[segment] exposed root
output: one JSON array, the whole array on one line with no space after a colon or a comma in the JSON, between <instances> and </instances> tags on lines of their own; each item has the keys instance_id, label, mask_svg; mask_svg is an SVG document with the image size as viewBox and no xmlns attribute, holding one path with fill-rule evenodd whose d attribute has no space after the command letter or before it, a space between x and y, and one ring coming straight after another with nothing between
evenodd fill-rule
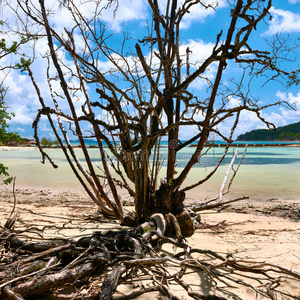
<instances>
[{"instance_id":1,"label":"exposed root","mask_svg":"<svg viewBox=\"0 0 300 300\"><path fill-rule=\"evenodd\" d=\"M276 299L277 295L282 292L278 289L281 279L300 280L300 274L284 267L266 262L257 262L241 260L233 255L222 255L210 250L192 249L177 235L178 240L164 235L163 223L154 230L152 222L150 227L140 227L150 229L147 234L143 235L138 230L101 233L96 231L92 236L80 239L76 242L64 240L44 241L40 243L31 243L22 241L11 229L3 228L1 233L2 255L0 262L0 298L17 300L33 298L40 299L117 299L121 300L132 299L138 296L155 291L171 299L180 299L172 289L172 285L176 284L186 291L188 296L194 299L210 299L221 300L225 298L212 294L208 295L194 289L196 282L188 282L185 275L190 271L199 273L214 284L217 292L219 286L234 288L242 285L252 289L256 293L267 299ZM151 243L156 240L160 245L168 243L184 250L176 255L155 251ZM133 290L125 295L120 294L119 289L120 285L131 285ZM162 222L161 215L157 214L153 219L157 224ZM296 299L296 296L289 295L290 299ZM134 284L139 277L138 284Z\"/></svg>"}]
</instances>

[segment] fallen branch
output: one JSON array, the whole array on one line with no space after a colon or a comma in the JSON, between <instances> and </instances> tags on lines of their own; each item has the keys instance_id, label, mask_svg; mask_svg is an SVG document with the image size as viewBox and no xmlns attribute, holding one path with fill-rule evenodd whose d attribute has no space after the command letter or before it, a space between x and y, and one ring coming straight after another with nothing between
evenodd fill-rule
<instances>
[{"instance_id":1,"label":"fallen branch","mask_svg":"<svg viewBox=\"0 0 300 300\"><path fill-rule=\"evenodd\" d=\"M14 201L13 208L4 226L4 228L10 229L13 228L14 225L17 218L19 214L17 213L13 216L14 211L15 211L17 199L16 200L15 189L15 183L16 177L14 177L13 180L13 193Z\"/></svg>"},{"instance_id":2,"label":"fallen branch","mask_svg":"<svg viewBox=\"0 0 300 300\"><path fill-rule=\"evenodd\" d=\"M99 299L106 300L116 296L117 287L121 284L131 284L132 278L141 275L152 282L152 286L142 287L138 290L116 298L120 300L132 299L137 296L154 291L158 291L170 298L179 299L168 286L172 283L179 284L188 294L192 299L225 299L216 295L206 295L192 289L191 284L182 276L191 271L201 273L217 284L223 284L232 288L241 285L251 288L257 293L272 300L274 293L281 293L277 288L280 284L280 277L276 278L274 274L283 275L287 278L299 280L300 274L279 265L242 260L232 255L223 255L210 250L191 248L185 243L163 235L161 230L152 230L144 237L136 230L128 232L124 231L116 232L110 231L105 234L96 232L91 236L53 248L51 244L45 243L49 248L38 253L23 252L22 256L17 255L18 248L12 248L13 243L7 243L6 252L15 251L16 255L12 256L12 261L8 264L0 264L2 270L0 282L1 297L5 299L23 300L27 298L36 296L45 298L49 291L55 293L55 299ZM184 249L175 255L155 252L151 244L154 235L161 244L170 243L175 246ZM89 290L88 294L84 294L77 290L75 294L63 295L63 290L71 288L75 285ZM249 274L259 274L256 287L253 283L254 278L250 276L252 281L248 282ZM24 243L15 236L18 241L15 245L34 245L34 243ZM8 240L11 236L7 229L3 229ZM179 270L174 273L168 270L174 268ZM42 249L41 247L31 246L35 249ZM99 282L95 285L91 285L95 281ZM34 267L41 268L34 271ZM197 253L197 258L192 256ZM61 239L61 243L66 241Z\"/></svg>"},{"instance_id":3,"label":"fallen branch","mask_svg":"<svg viewBox=\"0 0 300 300\"><path fill-rule=\"evenodd\" d=\"M222 202L215 203L213 204L209 204L208 202L202 203L189 207L192 211L197 212L205 210L209 210L221 207L229 204L232 203L243 200L249 199L249 197L248 196L245 196L237 198ZM216 198L215 200L217 200ZM211 202L210 200L209 202Z\"/></svg>"}]
</instances>

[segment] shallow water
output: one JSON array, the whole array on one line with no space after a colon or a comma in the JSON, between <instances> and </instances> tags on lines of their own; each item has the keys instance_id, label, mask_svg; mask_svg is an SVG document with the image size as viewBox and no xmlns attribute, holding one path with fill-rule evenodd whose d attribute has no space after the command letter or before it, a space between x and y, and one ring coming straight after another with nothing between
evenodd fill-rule
<instances>
[{"instance_id":1,"label":"shallow water","mask_svg":"<svg viewBox=\"0 0 300 300\"><path fill-rule=\"evenodd\" d=\"M253 200L281 198L282 199L298 199L300 195L300 147L254 147L249 148L230 190L229 198L247 195ZM59 149L51 149L46 151L59 167L54 170L48 161L44 164L40 164L41 156L38 150L31 150L0 151L0 162L9 167L9 173L17 178L16 183L17 187L23 187L41 189L79 191L83 190L67 163L61 150ZM220 168L214 176L207 182L193 190L187 192L187 197L196 198L200 200L218 195L221 185L234 151L239 149L235 147L230 150ZM184 185L189 185L202 179L209 173L222 154L222 148L211 148L205 157L201 157L199 162L191 171ZM180 172L193 152L195 148L187 148L179 152L176 171ZM94 163L100 162L98 149L89 149ZM240 148L238 157L235 163L236 166L245 148ZM165 158L167 149L163 148L160 155ZM75 149L79 157L83 157L79 149ZM165 169L163 166L160 176L164 177Z\"/></svg>"}]
</instances>

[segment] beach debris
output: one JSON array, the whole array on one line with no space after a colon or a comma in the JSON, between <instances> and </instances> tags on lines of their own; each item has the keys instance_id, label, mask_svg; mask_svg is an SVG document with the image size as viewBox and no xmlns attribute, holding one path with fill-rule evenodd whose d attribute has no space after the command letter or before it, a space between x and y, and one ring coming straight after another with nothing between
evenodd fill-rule
<instances>
[{"instance_id":1,"label":"beach debris","mask_svg":"<svg viewBox=\"0 0 300 300\"><path fill-rule=\"evenodd\" d=\"M166 235L167 230L165 222L173 222L176 218L157 213L153 215L149 222L130 230L110 230L106 232L95 232L90 236L81 238L76 241L69 239L55 239L47 240L43 239L39 242L25 241L21 238L22 234L13 228L14 222L6 222L10 228L2 227L0 235L1 250L0 269L0 299L7 299L74 299L133 299L138 296L153 292L157 292L171 299L182 299L174 289L174 285L180 286L187 296L193 299L211 299L224 300L221 291L225 288L235 288L241 285L248 287L261 296L270 299L275 299L276 295L286 295L279 289L281 278L296 280L300 280L300 273L284 267L266 262L257 262L240 259L235 255L230 253L224 255L208 249L191 248L178 233ZM185 275L190 272L195 272L213 282L214 288L207 294L198 291L196 282L189 282ZM174 251L164 251L164 247L168 244L172 245ZM176 254L175 249L181 249Z\"/></svg>"}]
</instances>

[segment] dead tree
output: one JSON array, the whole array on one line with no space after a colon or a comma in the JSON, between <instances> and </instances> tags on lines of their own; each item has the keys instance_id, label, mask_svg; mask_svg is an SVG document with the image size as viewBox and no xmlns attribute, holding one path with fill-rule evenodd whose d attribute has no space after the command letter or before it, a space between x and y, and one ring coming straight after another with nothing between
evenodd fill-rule
<instances>
[{"instance_id":1,"label":"dead tree","mask_svg":"<svg viewBox=\"0 0 300 300\"><path fill-rule=\"evenodd\" d=\"M216 9L216 1L184 1L179 5L177 0L165 1L164 10L158 0L147 0L151 15L148 35L141 38L133 47L134 53L125 52L131 42L126 35L119 50L110 46L110 38L99 18L105 7L101 7L102 2L94 4L94 16L88 19L73 0L60 3L72 16L73 27L58 32L52 24L51 13L44 0L39 0L39 7L28 1L17 0L19 7L29 20L41 28L48 43L48 54L44 54L48 62L47 76L52 105L44 102L45 92L40 90L30 66L27 70L42 106L33 124L36 140L43 156L56 166L39 144L38 125L42 116L46 116L72 170L91 198L105 214L117 217L122 223L133 224L142 223L155 213L165 213L178 225L184 235L192 234L195 228L190 212L184 206L185 192L200 185L211 178L224 158L232 139L242 111L256 112L257 117L270 128L275 127L261 116L263 108L280 104L279 102L261 107L250 94L247 83L254 77L268 73L269 79L295 78L296 71L285 71L280 68L278 62L283 59L288 50L278 43L269 44L270 51L257 49L249 42L256 29L270 14L272 1L240 0L228 3L228 12L231 18L228 27L224 27L215 38L215 43L209 55L200 62L191 65L192 52L181 41L181 21L196 5L208 9ZM228 143L223 156L214 169L204 179L200 179L190 186L181 187L192 168L206 152L205 148L211 133ZM126 188L135 201L135 216L125 214L117 187ZM176 173L176 162L179 151L193 143L197 143L193 153L184 168ZM93 138L97 141L102 173L93 165L84 138ZM161 167L160 144L164 137L168 142L165 179L159 182L159 172ZM232 65L238 65L242 71L229 85L222 85L222 78L229 72ZM80 161L70 142L70 133L75 135L79 140L85 166ZM207 90L202 94L196 94L190 86L197 78L207 84ZM185 141L180 140L181 130L190 126L197 129L193 137ZM232 128L228 135L218 131L218 125L228 119L232 120ZM205 72L213 65L218 67L213 81L206 77ZM237 97L239 105L232 107L228 105L230 97ZM81 99L83 103L79 113L74 99ZM67 111L61 109L61 103L69 105ZM106 194L105 184L109 187L110 195ZM109 5L114 5L114 1L109 1ZM105 67L101 63L105 58Z\"/></svg>"}]
</instances>

